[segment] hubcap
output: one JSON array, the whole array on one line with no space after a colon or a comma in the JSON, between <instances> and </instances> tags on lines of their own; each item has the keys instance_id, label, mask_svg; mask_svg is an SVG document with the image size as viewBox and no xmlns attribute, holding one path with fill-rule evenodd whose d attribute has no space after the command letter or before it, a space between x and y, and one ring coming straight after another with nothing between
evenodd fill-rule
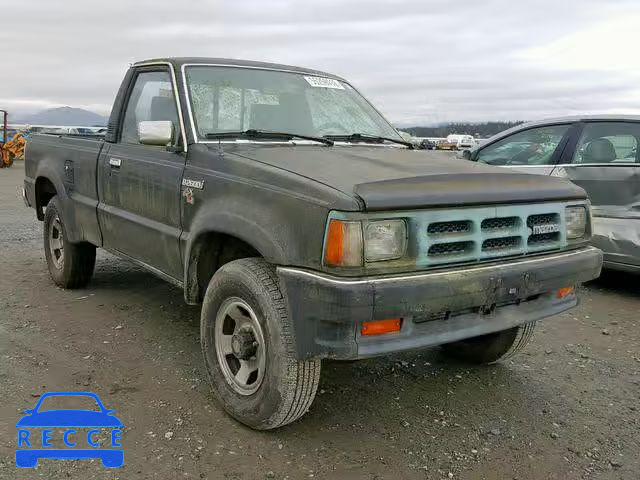
<instances>
[{"instance_id":1,"label":"hubcap","mask_svg":"<svg viewBox=\"0 0 640 480\"><path fill-rule=\"evenodd\" d=\"M224 301L216 316L214 336L218 363L227 382L235 391L243 395L250 395L258 389L263 381L265 368L265 345L263 331L254 311L246 302L239 298L233 297Z\"/></svg>"},{"instance_id":2,"label":"hubcap","mask_svg":"<svg viewBox=\"0 0 640 480\"><path fill-rule=\"evenodd\" d=\"M64 264L64 246L61 222L57 215L51 223L49 234L49 248L52 261L57 269L62 269Z\"/></svg>"}]
</instances>

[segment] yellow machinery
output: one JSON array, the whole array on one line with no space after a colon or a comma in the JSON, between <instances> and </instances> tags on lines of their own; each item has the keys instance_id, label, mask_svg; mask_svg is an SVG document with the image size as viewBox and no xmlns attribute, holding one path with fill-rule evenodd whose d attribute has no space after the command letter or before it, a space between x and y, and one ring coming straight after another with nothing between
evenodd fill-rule
<instances>
[{"instance_id":1,"label":"yellow machinery","mask_svg":"<svg viewBox=\"0 0 640 480\"><path fill-rule=\"evenodd\" d=\"M0 168L9 167L13 164L14 158L23 158L26 141L21 133L16 133L9 139L7 120L8 115L6 111L0 110L3 115L3 122L2 120L3 129L2 140L0 140Z\"/></svg>"}]
</instances>

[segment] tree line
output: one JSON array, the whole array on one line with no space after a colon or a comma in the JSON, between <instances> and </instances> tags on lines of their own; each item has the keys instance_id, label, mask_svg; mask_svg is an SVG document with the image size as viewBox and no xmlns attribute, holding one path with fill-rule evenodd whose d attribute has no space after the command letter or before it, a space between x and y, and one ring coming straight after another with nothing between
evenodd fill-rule
<instances>
[{"instance_id":1,"label":"tree line","mask_svg":"<svg viewBox=\"0 0 640 480\"><path fill-rule=\"evenodd\" d=\"M467 134L475 137L486 138L513 127L524 122L522 121L493 121L495 122L474 123L454 122L431 127L417 127L402 128L401 130L408 132L417 137L445 137L450 134Z\"/></svg>"}]
</instances>

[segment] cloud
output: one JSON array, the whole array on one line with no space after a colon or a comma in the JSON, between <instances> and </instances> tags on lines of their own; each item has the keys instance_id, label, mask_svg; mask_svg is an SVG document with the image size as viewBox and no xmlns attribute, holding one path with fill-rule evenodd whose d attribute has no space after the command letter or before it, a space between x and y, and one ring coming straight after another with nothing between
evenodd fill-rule
<instances>
[{"instance_id":1,"label":"cloud","mask_svg":"<svg viewBox=\"0 0 640 480\"><path fill-rule=\"evenodd\" d=\"M19 113L60 105L87 106L101 114L107 113L128 63L146 58L180 55L243 58L300 65L333 72L348 78L394 122L402 125L432 123L455 120L528 119L569 114L640 110L640 69L635 61L640 7L636 1L565 0L561 2L548 0L524 3L505 0L472 1L368 0L327 0L319 2L284 0L247 0L232 3L219 0L184 0L178 3L166 0L112 0L97 7L92 2L78 1L25 0L12 5L12 16L25 21L4 23L0 39L5 48L5 65L11 65L10 74L3 77L0 105Z\"/></svg>"}]
</instances>

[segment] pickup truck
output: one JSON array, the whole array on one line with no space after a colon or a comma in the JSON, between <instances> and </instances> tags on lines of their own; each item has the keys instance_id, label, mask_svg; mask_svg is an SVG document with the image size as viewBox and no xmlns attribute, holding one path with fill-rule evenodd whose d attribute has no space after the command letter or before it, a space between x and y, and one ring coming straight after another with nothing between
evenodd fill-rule
<instances>
[{"instance_id":1,"label":"pickup truck","mask_svg":"<svg viewBox=\"0 0 640 480\"><path fill-rule=\"evenodd\" d=\"M583 189L563 179L529 175L487 165L457 161L413 149L387 120L344 78L318 71L283 65L225 59L169 58L139 62L129 68L116 98L104 139L59 135L33 135L27 144L23 198L44 224L44 252L52 280L63 288L83 288L92 278L97 246L130 260L183 289L187 304L201 304L201 347L213 392L229 415L255 429L273 429L298 419L309 409L318 388L322 359L354 360L441 345L444 354L479 365L507 358L528 343L536 321L562 312L577 305L576 286L599 276L603 253L590 245L590 205Z\"/></svg>"}]
</instances>

